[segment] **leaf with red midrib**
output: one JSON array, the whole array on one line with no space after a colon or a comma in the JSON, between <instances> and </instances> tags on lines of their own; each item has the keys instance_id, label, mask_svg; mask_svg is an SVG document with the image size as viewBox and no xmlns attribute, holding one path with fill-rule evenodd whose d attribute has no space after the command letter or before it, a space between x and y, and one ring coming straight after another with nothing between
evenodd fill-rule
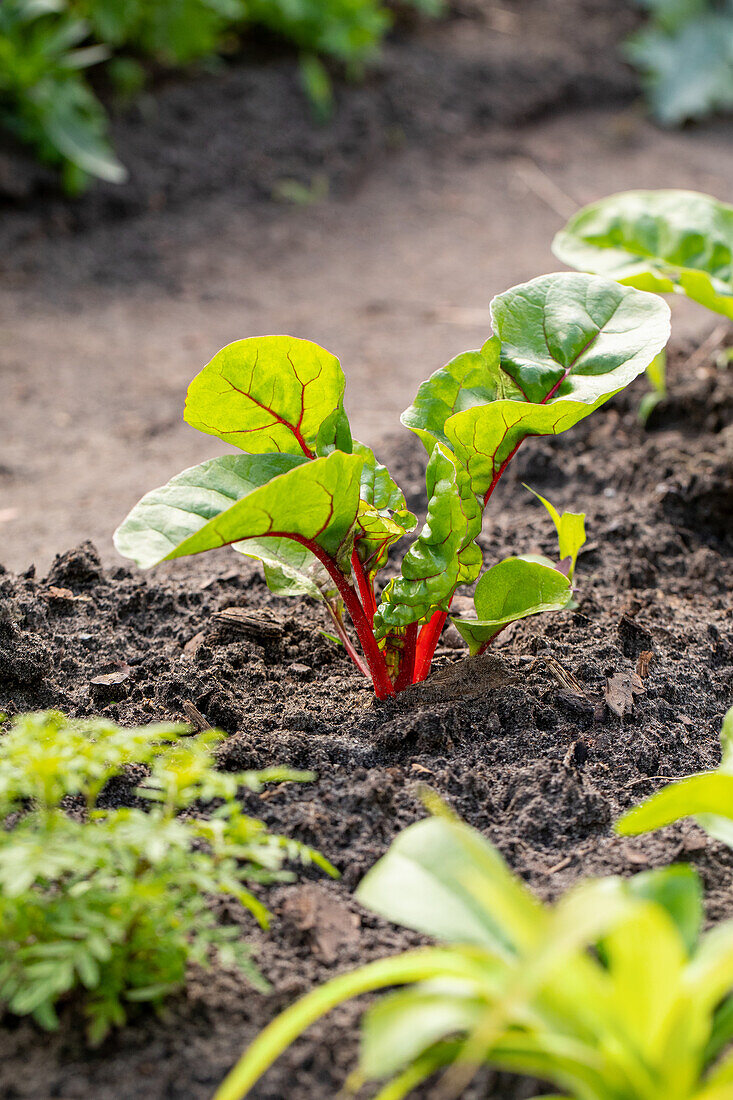
<instances>
[{"instance_id":1,"label":"leaf with red midrib","mask_svg":"<svg viewBox=\"0 0 733 1100\"><path fill-rule=\"evenodd\" d=\"M315 343L287 336L267 336L237 341L223 348L194 379L188 390L185 419L192 426L252 454L279 452L314 457L319 430L328 417L341 408L345 382L338 359Z\"/></svg>"}]
</instances>

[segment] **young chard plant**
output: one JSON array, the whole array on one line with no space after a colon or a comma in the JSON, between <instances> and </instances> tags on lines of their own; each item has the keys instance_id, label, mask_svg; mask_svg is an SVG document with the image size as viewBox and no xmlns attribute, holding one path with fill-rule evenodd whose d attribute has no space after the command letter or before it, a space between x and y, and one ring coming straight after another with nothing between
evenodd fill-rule
<instances>
[{"instance_id":1,"label":"young chard plant","mask_svg":"<svg viewBox=\"0 0 733 1100\"><path fill-rule=\"evenodd\" d=\"M688 777L665 787L626 814L617 822L616 831L623 835L634 835L654 830L686 817L694 816L696 820L711 836L733 848L733 707L724 718L721 734L722 762L717 770Z\"/></svg>"},{"instance_id":2,"label":"young chard plant","mask_svg":"<svg viewBox=\"0 0 733 1100\"><path fill-rule=\"evenodd\" d=\"M247 452L215 458L184 472L140 501L114 535L117 549L142 567L226 545L263 562L269 588L283 594L306 594L323 599L353 661L372 679L377 697L384 698L426 678L457 587L477 581L483 560L476 542L485 509L504 471L526 437L558 434L577 424L640 374L665 345L669 332L669 309L660 299L596 276L566 273L541 277L498 296L491 305L494 334L480 349L461 354L423 383L401 422L420 437L427 451L427 520L403 558L400 575L388 582L378 597L375 583L393 545L416 525L402 492L368 446L353 440L343 404L345 379L337 358L313 343L283 335L241 340L222 349L191 383L184 413L189 424ZM477 619L455 621L473 653L480 652L508 623L540 611L563 609L572 597L568 576L545 564L512 557L488 570L476 588ZM344 609L352 620L364 657L358 654L343 626Z\"/></svg>"},{"instance_id":3,"label":"young chard plant","mask_svg":"<svg viewBox=\"0 0 733 1100\"><path fill-rule=\"evenodd\" d=\"M262 823L243 814L235 796L242 786L257 790L268 780L309 780L313 774L279 769L233 774L216 770L214 748L223 735L212 730L190 738L186 727L161 724L126 730L102 719L70 721L54 711L18 716L0 739L0 813L7 821L0 833L0 1009L33 1017L44 1029L58 1026L57 1006L75 992L83 1004L90 1044L99 1044L111 1028L123 1025L131 1007L142 1002L156 1006L184 983L188 963L210 966L212 959L245 975L259 988L267 988L236 925L221 925L206 898L231 896L266 926L269 913L249 887L292 878L285 861L315 862L329 873L336 873L323 857L297 842L269 834ZM134 793L150 801L152 809L126 808L101 809L97 804L109 781L123 776L130 765L139 784ZM75 816L68 815L68 799L77 800ZM217 804L203 817L201 805Z\"/></svg>"},{"instance_id":4,"label":"young chard plant","mask_svg":"<svg viewBox=\"0 0 733 1100\"><path fill-rule=\"evenodd\" d=\"M350 1083L379 1082L375 1100L400 1100L438 1072L444 1073L436 1095L450 1099L462 1095L480 1064L552 1081L561 1093L552 1100L729 1100L733 1093L733 1053L723 1052L733 1036L733 922L726 922L702 937L702 890L695 870L679 865L625 879L615 877L581 883L548 908L533 897L481 835L456 821L440 817L419 822L404 831L362 882L356 894L364 906L383 917L437 939L443 944L384 959L333 979L291 1006L262 1032L218 1089L214 1100L240 1100L291 1042L316 1020L341 1003L368 992L398 986L371 1005L363 1016L359 1066Z\"/></svg>"},{"instance_id":5,"label":"young chard plant","mask_svg":"<svg viewBox=\"0 0 733 1100\"><path fill-rule=\"evenodd\" d=\"M571 267L603 275L645 291L682 294L733 321L733 207L704 194L677 190L626 192L614 195L581 209L555 237L552 247L557 258ZM640 414L644 421L655 405L666 396L666 359L662 351L646 371L655 391L644 399Z\"/></svg>"}]
</instances>

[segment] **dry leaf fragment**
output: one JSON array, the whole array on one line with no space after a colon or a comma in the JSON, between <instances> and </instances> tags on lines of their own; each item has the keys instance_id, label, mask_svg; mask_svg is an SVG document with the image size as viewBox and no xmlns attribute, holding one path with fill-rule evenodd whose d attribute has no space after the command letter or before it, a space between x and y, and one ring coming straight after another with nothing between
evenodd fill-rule
<instances>
[{"instance_id":1,"label":"dry leaf fragment","mask_svg":"<svg viewBox=\"0 0 733 1100\"><path fill-rule=\"evenodd\" d=\"M284 915L298 931L305 933L312 946L314 954L327 964L333 963L349 943L357 939L361 922L358 916L320 887L308 884L297 889L286 901L283 908Z\"/></svg>"},{"instance_id":2,"label":"dry leaf fragment","mask_svg":"<svg viewBox=\"0 0 733 1100\"><path fill-rule=\"evenodd\" d=\"M48 589L48 594L50 598L58 600L66 600L78 602L90 602L90 597L86 595L75 595L70 589L51 585Z\"/></svg>"},{"instance_id":3,"label":"dry leaf fragment","mask_svg":"<svg viewBox=\"0 0 733 1100\"><path fill-rule=\"evenodd\" d=\"M89 684L96 686L114 686L126 682L129 678L131 670L129 666L124 665L118 669L108 673L101 674L90 679Z\"/></svg>"},{"instance_id":4,"label":"dry leaf fragment","mask_svg":"<svg viewBox=\"0 0 733 1100\"><path fill-rule=\"evenodd\" d=\"M651 662L653 658L653 651L641 651L637 660L636 672L639 677L643 679L648 675Z\"/></svg>"},{"instance_id":5,"label":"dry leaf fragment","mask_svg":"<svg viewBox=\"0 0 733 1100\"><path fill-rule=\"evenodd\" d=\"M633 710L634 694L646 692L643 683L638 673L621 672L608 678L604 692L606 703L610 710L618 716L622 717Z\"/></svg>"}]
</instances>

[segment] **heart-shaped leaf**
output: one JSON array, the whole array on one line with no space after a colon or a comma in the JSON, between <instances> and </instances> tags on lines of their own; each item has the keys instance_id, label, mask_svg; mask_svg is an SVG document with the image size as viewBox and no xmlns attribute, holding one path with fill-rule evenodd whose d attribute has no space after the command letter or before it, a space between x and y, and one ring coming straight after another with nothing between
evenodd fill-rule
<instances>
[{"instance_id":1,"label":"heart-shaped leaf","mask_svg":"<svg viewBox=\"0 0 733 1100\"><path fill-rule=\"evenodd\" d=\"M471 583L478 576L482 561L481 553L474 541L481 529L481 512L464 469L437 443L429 459L426 474L429 503L426 521L420 534L403 558L400 576L386 585L373 623L376 638L383 638L390 629L403 628L411 623L425 621L435 609L447 610L456 585Z\"/></svg>"},{"instance_id":2,"label":"heart-shaped leaf","mask_svg":"<svg viewBox=\"0 0 733 1100\"><path fill-rule=\"evenodd\" d=\"M238 341L223 348L194 379L188 390L185 419L192 426L251 453L279 452L313 457L321 433L322 450L328 450L323 434L325 422L328 426L331 445L345 438L347 424L341 407L346 383L339 362L332 354L312 342L287 336L267 336Z\"/></svg>"},{"instance_id":3,"label":"heart-shaped leaf","mask_svg":"<svg viewBox=\"0 0 733 1100\"><path fill-rule=\"evenodd\" d=\"M665 345L669 335L669 308L660 299L596 276L563 274L544 276L509 291L493 300L491 308L495 329L501 341L501 370L515 382L521 397L469 408L446 419L443 430L460 463L468 470L474 492L485 498L522 441L530 435L556 435L574 426L640 374Z\"/></svg>"},{"instance_id":4,"label":"heart-shaped leaf","mask_svg":"<svg viewBox=\"0 0 733 1100\"><path fill-rule=\"evenodd\" d=\"M319 546L347 572L359 500L359 482L363 458L336 452L328 456L311 461L285 454L223 456L191 468L142 498L114 535L117 550L144 568L159 562L253 538L290 538L312 549Z\"/></svg>"},{"instance_id":5,"label":"heart-shaped leaf","mask_svg":"<svg viewBox=\"0 0 733 1100\"><path fill-rule=\"evenodd\" d=\"M476 587L474 598L477 620L453 618L453 623L469 646L471 655L478 653L490 640L510 623L542 612L561 610L566 607L571 596L571 588L568 578L557 570L538 563L519 558L507 558L484 573Z\"/></svg>"},{"instance_id":6,"label":"heart-shaped leaf","mask_svg":"<svg viewBox=\"0 0 733 1100\"><path fill-rule=\"evenodd\" d=\"M608 276L624 284L648 291L681 293L729 318L733 318L733 207L698 192L661 190L657 191L631 191L611 196L580 210L552 242L555 255L570 266Z\"/></svg>"},{"instance_id":7,"label":"heart-shaped leaf","mask_svg":"<svg viewBox=\"0 0 733 1100\"><path fill-rule=\"evenodd\" d=\"M669 309L657 299L631 290L605 278L580 274L562 273L543 276L513 288L491 301L493 327L501 342L501 367L515 382L527 402L542 404L561 399L579 401L594 408L641 374L667 342L670 328Z\"/></svg>"}]
</instances>

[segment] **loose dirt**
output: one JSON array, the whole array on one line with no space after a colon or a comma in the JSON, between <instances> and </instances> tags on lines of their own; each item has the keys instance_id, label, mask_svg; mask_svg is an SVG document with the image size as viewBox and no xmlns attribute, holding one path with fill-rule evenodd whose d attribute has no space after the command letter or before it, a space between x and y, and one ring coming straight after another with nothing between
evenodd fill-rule
<instances>
[{"instance_id":1,"label":"loose dirt","mask_svg":"<svg viewBox=\"0 0 733 1100\"><path fill-rule=\"evenodd\" d=\"M733 856L689 823L631 841L614 837L611 824L619 812L669 778L716 765L721 719L733 695L733 622L730 603L733 374L695 351L715 323L703 310L676 305L669 397L642 432L635 419L643 381L569 434L525 444L492 502L482 539L487 565L512 552L554 552L554 532L539 504L520 487L524 480L562 507L587 510L589 542L579 560L580 608L507 629L489 657L468 663L447 630L431 679L394 701L377 703L343 654L323 634L319 609L271 597L256 566L229 551L143 575L124 568L112 550L111 530L144 491L219 450L180 420L186 384L220 346L241 336L281 330L318 340L343 358L352 421L406 488L412 509L424 509L424 457L396 421L423 377L489 334L488 299L506 287L557 267L548 248L553 234L579 205L618 189L690 186L733 202L733 125L721 122L681 134L662 132L642 120L633 75L618 59L616 45L638 18L636 5L605 0L469 0L443 25L401 31L387 46L381 69L362 87L340 88L338 115L329 129L313 126L300 96L295 60L260 42L217 76L162 81L140 106L115 116L115 137L132 179L121 191L102 188L77 205L51 197L48 178L5 149L0 155L0 387L0 562L16 572L0 572L0 711L55 706L75 716L102 712L125 723L184 717L192 705L229 735L220 755L223 767L255 767L276 762L316 768L317 782L243 795L247 808L272 827L321 848L343 873L336 883L310 873L263 895L274 916L268 934L230 905L273 988L264 996L227 973L197 974L158 1018L144 1012L96 1053L84 1049L77 1005L66 1005L58 1033L48 1037L27 1021L4 1019L0 1028L0 1096L9 1100L207 1100L244 1045L282 1006L332 974L419 941L358 909L352 890L399 830L422 815L419 784L428 784L493 841L517 872L546 899L586 874L633 872L683 859L699 867L712 921L731 915ZM311 1031L257 1089L256 1100L309 1100L336 1095L356 1055L356 1011L347 1007ZM272 611L282 628L275 639L249 637L213 616L231 606ZM513 1100L537 1094L532 1084L483 1073L464 1100ZM630 710L619 716L630 696L623 685L653 655ZM270 201L293 178L302 185L295 206ZM127 677L112 687L90 681L126 667Z\"/></svg>"},{"instance_id":2,"label":"loose dirt","mask_svg":"<svg viewBox=\"0 0 733 1100\"><path fill-rule=\"evenodd\" d=\"M243 796L248 809L274 827L321 849L343 873L336 883L309 874L264 896L275 917L269 934L233 908L273 989L265 996L228 974L192 975L187 991L172 999L160 1019L145 1013L95 1054L84 1050L77 1009L68 1005L58 1034L43 1037L30 1022L7 1020L0 1032L0 1094L10 1100L56 1096L101 1100L205 1100L243 1047L277 1010L327 976L419 941L360 910L350 894L398 831L422 815L418 785L427 783L496 844L515 870L544 898L553 897L584 874L631 873L680 860L692 862L703 876L710 920L733 915L732 853L687 822L646 838L616 839L611 826L619 812L670 778L717 765L720 723L733 693L733 619L729 596L733 478L733 376L707 360L688 370L693 346L678 344L671 363L672 400L657 409L646 432L637 427L635 412L642 384L561 438L526 442L492 502L482 539L487 564L511 552L554 552L554 531L537 502L520 487L524 480L562 507L586 508L589 541L579 560L580 609L516 625L483 660L464 660L446 631L433 677L394 701L377 703L341 651L322 634L323 617L307 603L278 601L268 593L257 567L229 551L143 575L121 568L105 569L90 543L57 558L47 577L0 576L0 710L56 706L71 714L103 713L126 723L185 717L187 702L230 735L220 751L224 768L252 768L276 762L317 769L318 782ZM345 1008L307 1035L255 1091L256 1100L299 1100L335 1096L356 1054L355 1010ZM382 453L417 509L423 507L423 457L406 437L387 441ZM283 629L277 638L251 638L213 616L231 606L271 611ZM530 1084L482 1074L463 1096L507 1100L535 1094ZM606 691L640 668L646 675L630 709L620 717L605 703ZM130 672L125 683L104 689L91 680L126 665Z\"/></svg>"}]
</instances>

